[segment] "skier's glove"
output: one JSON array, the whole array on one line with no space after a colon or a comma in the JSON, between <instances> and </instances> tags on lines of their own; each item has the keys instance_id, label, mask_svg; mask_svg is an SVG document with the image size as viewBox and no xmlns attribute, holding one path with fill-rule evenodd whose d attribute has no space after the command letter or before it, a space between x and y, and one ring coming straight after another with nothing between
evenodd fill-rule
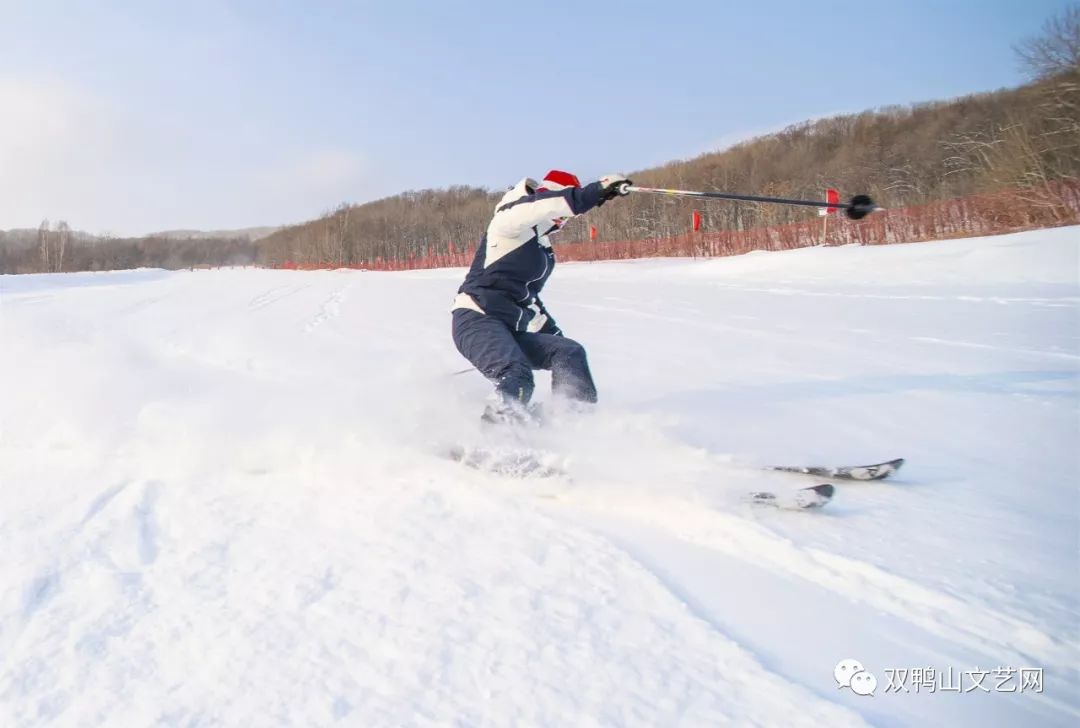
<instances>
[{"instance_id":1,"label":"skier's glove","mask_svg":"<svg viewBox=\"0 0 1080 728\"><path fill-rule=\"evenodd\" d=\"M601 194L599 205L616 197L629 194L627 188L633 182L623 174L610 174L599 179Z\"/></svg>"}]
</instances>

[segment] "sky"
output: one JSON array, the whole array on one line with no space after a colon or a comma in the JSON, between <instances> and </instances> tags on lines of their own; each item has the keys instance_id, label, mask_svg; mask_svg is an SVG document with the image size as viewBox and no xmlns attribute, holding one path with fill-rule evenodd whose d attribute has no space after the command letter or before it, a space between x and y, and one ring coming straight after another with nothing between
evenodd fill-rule
<instances>
[{"instance_id":1,"label":"sky","mask_svg":"<svg viewBox=\"0 0 1080 728\"><path fill-rule=\"evenodd\" d=\"M509 3L505 1L211 2L0 0L0 229L37 226L45 217L97 234L134 235L169 229L227 229L302 222L346 202L358 203L413 189L465 184L498 189L558 167L587 179L696 156L807 119L889 105L945 98L1017 85L1025 80L1012 48L1068 5L1068 0L917 0L844 4L782 0L739 2L679 0Z\"/></svg>"}]
</instances>

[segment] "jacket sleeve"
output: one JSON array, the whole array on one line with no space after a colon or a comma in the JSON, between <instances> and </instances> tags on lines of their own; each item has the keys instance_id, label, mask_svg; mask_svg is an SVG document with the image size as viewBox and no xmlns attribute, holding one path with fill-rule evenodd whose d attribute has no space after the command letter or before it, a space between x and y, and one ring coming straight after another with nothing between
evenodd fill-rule
<instances>
[{"instance_id":1,"label":"jacket sleeve","mask_svg":"<svg viewBox=\"0 0 1080 728\"><path fill-rule=\"evenodd\" d=\"M600 182L593 182L581 188L572 188L556 191L545 191L523 196L498 208L488 228L488 234L500 238L520 239L530 228L562 218L570 217L582 214L597 206L601 198Z\"/></svg>"}]
</instances>

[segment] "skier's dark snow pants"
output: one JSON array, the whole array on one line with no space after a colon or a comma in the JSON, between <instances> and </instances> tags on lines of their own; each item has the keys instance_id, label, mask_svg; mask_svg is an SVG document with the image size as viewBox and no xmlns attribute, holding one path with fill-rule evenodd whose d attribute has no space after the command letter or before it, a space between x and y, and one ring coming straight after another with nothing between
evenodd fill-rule
<instances>
[{"instance_id":1,"label":"skier's dark snow pants","mask_svg":"<svg viewBox=\"0 0 1080 728\"><path fill-rule=\"evenodd\" d=\"M597 394L588 365L584 347L577 342L559 335L536 333L514 332L499 319L467 309L458 309L453 312L453 340L460 353L482 373L496 384L496 389L505 397L525 404L530 400L534 388L533 369L551 370L553 393L567 398L593 403L597 401Z\"/></svg>"}]
</instances>

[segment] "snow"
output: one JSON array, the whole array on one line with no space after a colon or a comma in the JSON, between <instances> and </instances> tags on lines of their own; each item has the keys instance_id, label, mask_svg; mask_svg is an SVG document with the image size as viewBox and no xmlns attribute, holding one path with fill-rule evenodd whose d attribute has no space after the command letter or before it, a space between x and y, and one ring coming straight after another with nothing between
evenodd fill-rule
<instances>
[{"instance_id":1,"label":"snow","mask_svg":"<svg viewBox=\"0 0 1080 728\"><path fill-rule=\"evenodd\" d=\"M0 725L461 726L1075 724L1080 716L1080 613L1077 488L1080 478L1080 228L1064 228L997 237L893 246L814 249L713 260L663 260L561 265L544 297L563 329L587 345L603 402L593 415L564 413L529 439L566 468L570 477L513 481L463 467L439 455L448 444L480 441L477 419L488 386L452 349L447 307L464 271L155 271L0 277L3 402L0 438ZM746 504L749 490L788 492L815 480L757 470L759 464L859 464L903 456L909 460L893 481L838 484L836 498L821 512L789 512ZM1045 691L1003 692L888 691L887 670L929 667L943 671L1043 668ZM857 659L879 682L873 697L838 689L832 670L841 659Z\"/></svg>"}]
</instances>

